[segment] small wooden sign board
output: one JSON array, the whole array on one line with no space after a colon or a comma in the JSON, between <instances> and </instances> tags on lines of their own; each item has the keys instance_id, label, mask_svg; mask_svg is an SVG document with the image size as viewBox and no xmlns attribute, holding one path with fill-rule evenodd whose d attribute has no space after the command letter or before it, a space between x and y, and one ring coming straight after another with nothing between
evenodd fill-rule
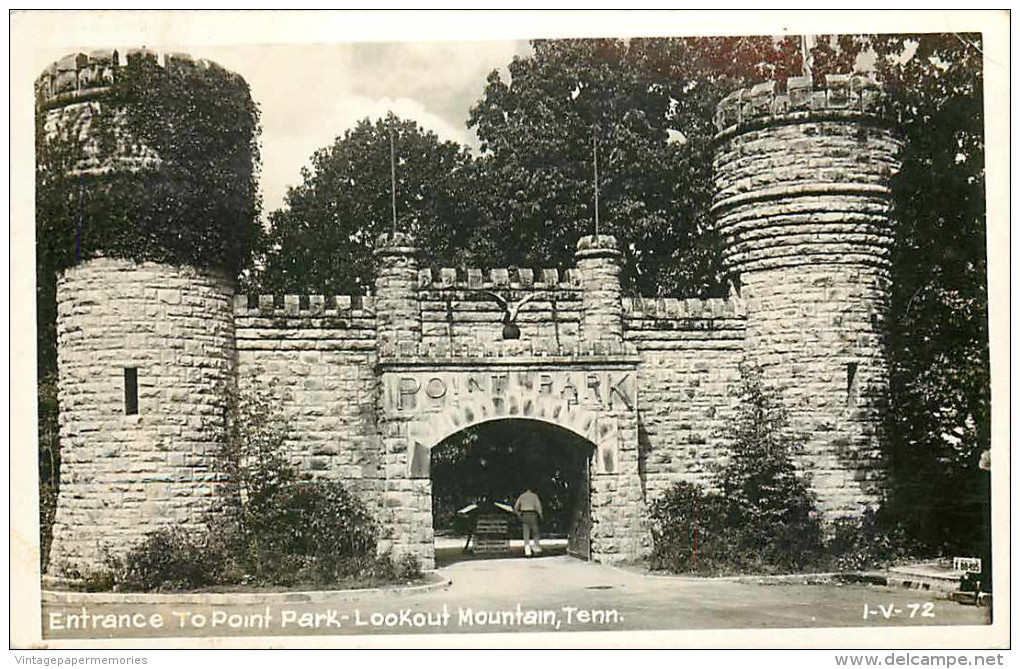
<instances>
[{"instance_id":1,"label":"small wooden sign board","mask_svg":"<svg viewBox=\"0 0 1020 669\"><path fill-rule=\"evenodd\" d=\"M509 529L508 516L501 514L483 514L478 517L474 535L474 550L475 554L498 555L506 555L510 552Z\"/></svg>"},{"instance_id":2,"label":"small wooden sign board","mask_svg":"<svg viewBox=\"0 0 1020 669\"><path fill-rule=\"evenodd\" d=\"M980 558L966 557L954 557L953 562L953 569L959 571L963 571L971 573L980 573L982 570L982 562Z\"/></svg>"}]
</instances>

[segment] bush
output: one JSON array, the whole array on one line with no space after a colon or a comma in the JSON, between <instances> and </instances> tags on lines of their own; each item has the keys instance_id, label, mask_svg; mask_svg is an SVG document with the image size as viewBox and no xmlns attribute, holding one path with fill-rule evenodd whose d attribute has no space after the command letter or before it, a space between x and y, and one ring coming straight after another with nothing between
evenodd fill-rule
<instances>
[{"instance_id":1,"label":"bush","mask_svg":"<svg viewBox=\"0 0 1020 669\"><path fill-rule=\"evenodd\" d=\"M719 573L724 572L756 572L769 573L798 571L818 562L824 553L822 529L807 482L796 470L792 457L800 440L789 431L787 414L777 400L762 387L760 372L750 368L742 368L741 404L722 434L725 456L713 476L716 492L688 483L677 483L652 505L653 541L652 567L679 572Z\"/></svg>"},{"instance_id":2,"label":"bush","mask_svg":"<svg viewBox=\"0 0 1020 669\"><path fill-rule=\"evenodd\" d=\"M149 534L144 541L129 552L121 566L115 562L110 565L119 589L147 591L192 589L209 584L210 577L216 570L211 568L210 557L203 544L179 528L164 528Z\"/></svg>"},{"instance_id":3,"label":"bush","mask_svg":"<svg viewBox=\"0 0 1020 669\"><path fill-rule=\"evenodd\" d=\"M421 569L417 559L404 559L398 567L388 555L376 557L378 527L365 505L337 481L297 481L297 474L286 458L286 426L274 388L253 382L230 393L227 436L217 458L225 498L208 519L208 532L196 536L175 528L164 528L150 534L122 562L109 560L103 584L131 590L187 590L211 585L244 584L290 586L304 584L323 586L354 580L384 582L421 578Z\"/></svg>"},{"instance_id":4,"label":"bush","mask_svg":"<svg viewBox=\"0 0 1020 669\"><path fill-rule=\"evenodd\" d=\"M681 482L675 484L661 497L653 502L651 511L652 525L652 534L655 539L652 554L652 568L676 571L697 571L701 569L711 568L714 547L710 537L710 549L706 552L705 539L709 533L706 529L720 525L719 498L706 495L705 490L700 484Z\"/></svg>"},{"instance_id":5,"label":"bush","mask_svg":"<svg viewBox=\"0 0 1020 669\"><path fill-rule=\"evenodd\" d=\"M376 553L377 527L364 505L350 494L338 481L292 483L281 488L268 500L268 505L261 515L249 515L245 532L249 543L250 571L261 580L276 582L287 577L296 567L317 582L340 581L363 570L364 561Z\"/></svg>"},{"instance_id":6,"label":"bush","mask_svg":"<svg viewBox=\"0 0 1020 669\"><path fill-rule=\"evenodd\" d=\"M651 568L683 573L714 574L745 573L784 573L795 572L816 564L822 555L821 530L815 525L787 524L780 522L773 526L746 521L746 516L732 501L699 485L679 482L651 504L653 547L650 563Z\"/></svg>"},{"instance_id":7,"label":"bush","mask_svg":"<svg viewBox=\"0 0 1020 669\"><path fill-rule=\"evenodd\" d=\"M244 515L210 521L208 533L189 534L178 528L164 528L151 533L120 562L107 557L107 569L95 578L95 588L137 591L181 591L217 585L271 585L288 587L303 584L318 586L341 584L346 581L393 582L421 578L422 572L416 557L408 555L397 566L388 555L376 556L377 527L364 505L350 494L338 481L295 483L283 486L266 503L274 511L258 516L247 516L249 523L241 526L236 520Z\"/></svg>"}]
</instances>

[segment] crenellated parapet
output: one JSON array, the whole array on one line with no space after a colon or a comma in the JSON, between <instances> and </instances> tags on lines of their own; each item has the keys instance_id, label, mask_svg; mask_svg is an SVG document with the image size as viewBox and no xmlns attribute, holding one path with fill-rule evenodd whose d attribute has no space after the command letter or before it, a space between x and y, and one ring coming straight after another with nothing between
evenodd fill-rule
<instances>
[{"instance_id":1,"label":"crenellated parapet","mask_svg":"<svg viewBox=\"0 0 1020 669\"><path fill-rule=\"evenodd\" d=\"M536 269L524 268L500 268L485 270L474 268L443 268L437 269L423 268L418 272L418 288L433 290L491 290L500 289L523 290L539 289L552 290L578 290L581 286L581 274L575 267L561 271L555 268Z\"/></svg>"},{"instance_id":2,"label":"crenellated parapet","mask_svg":"<svg viewBox=\"0 0 1020 669\"><path fill-rule=\"evenodd\" d=\"M376 325L375 298L363 296L283 295L237 295L234 300L233 311L237 329L238 351L319 351L374 352L376 345Z\"/></svg>"},{"instance_id":3,"label":"crenellated parapet","mask_svg":"<svg viewBox=\"0 0 1020 669\"><path fill-rule=\"evenodd\" d=\"M713 351L726 355L730 352L743 350L747 315L746 304L736 296L728 298L712 298L626 297L622 303L625 340L647 355L670 351L701 352L702 356L711 355Z\"/></svg>"},{"instance_id":4,"label":"crenellated parapet","mask_svg":"<svg viewBox=\"0 0 1020 669\"><path fill-rule=\"evenodd\" d=\"M899 167L900 139L880 114L881 91L874 79L863 75L827 75L823 88L812 88L809 78L790 79L783 93L773 81L733 93L720 103L716 121L720 131L714 165L716 192L712 209L718 230L724 241L723 262L732 276L753 271L827 263L888 268L893 241L890 180Z\"/></svg>"},{"instance_id":5,"label":"crenellated parapet","mask_svg":"<svg viewBox=\"0 0 1020 669\"><path fill-rule=\"evenodd\" d=\"M746 304L738 298L681 298L659 297L624 297L622 303L625 317L629 319L642 318L652 318L664 321L706 320L727 319L746 319Z\"/></svg>"},{"instance_id":6,"label":"crenellated parapet","mask_svg":"<svg viewBox=\"0 0 1020 669\"><path fill-rule=\"evenodd\" d=\"M120 77L123 70L133 59L145 59L156 63L170 72L188 69L227 71L214 62L178 52L161 53L142 48L122 51L111 49L97 50L86 53L69 54L47 67L35 82L36 110L44 111L57 107L101 98L109 94Z\"/></svg>"},{"instance_id":7,"label":"crenellated parapet","mask_svg":"<svg viewBox=\"0 0 1020 669\"><path fill-rule=\"evenodd\" d=\"M809 113L814 116L828 115L835 119L845 115L870 116L876 119L881 118L884 95L881 85L873 74L827 74L824 79L814 80L810 76L792 77L786 80L764 82L732 92L719 102L714 120L717 129L724 136L755 125L795 122Z\"/></svg>"}]
</instances>

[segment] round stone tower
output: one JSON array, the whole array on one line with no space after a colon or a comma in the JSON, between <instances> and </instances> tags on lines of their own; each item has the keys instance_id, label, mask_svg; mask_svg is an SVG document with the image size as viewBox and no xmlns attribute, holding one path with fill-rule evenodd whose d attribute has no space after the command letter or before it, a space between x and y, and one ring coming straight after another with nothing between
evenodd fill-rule
<instances>
[{"instance_id":1,"label":"round stone tower","mask_svg":"<svg viewBox=\"0 0 1020 669\"><path fill-rule=\"evenodd\" d=\"M136 262L93 249L59 277L57 285L57 335L61 457L60 486L48 570L51 575L75 577L103 567L106 556L121 557L150 532L167 526L195 531L208 523L208 512L218 506L214 455L224 440L227 388L234 374L233 280L223 272L155 262ZM159 155L131 132L124 120L127 102L114 96L115 83L125 66L114 51L72 55L51 66L36 82L37 125L52 144L75 144L63 169L93 197L102 197L102 181L132 174L139 198L147 193L144 175L157 173L165 166ZM213 65L180 54L158 58L160 67L209 69ZM100 134L95 120L104 115L113 122ZM157 59L155 53L131 52L126 57ZM67 220L58 225L73 230L81 221Z\"/></svg>"},{"instance_id":2,"label":"round stone tower","mask_svg":"<svg viewBox=\"0 0 1020 669\"><path fill-rule=\"evenodd\" d=\"M720 103L717 113L714 214L724 245L724 265L747 307L746 362L761 369L766 384L778 392L789 412L792 429L808 438L799 461L809 476L826 520L854 516L877 504L883 491L882 426L888 386L884 333L890 293L890 258L894 235L889 180L898 169L899 138L879 112L881 92L876 82L867 76L829 75L821 86L806 78L791 78L785 85L769 82L731 94Z\"/></svg>"}]
</instances>

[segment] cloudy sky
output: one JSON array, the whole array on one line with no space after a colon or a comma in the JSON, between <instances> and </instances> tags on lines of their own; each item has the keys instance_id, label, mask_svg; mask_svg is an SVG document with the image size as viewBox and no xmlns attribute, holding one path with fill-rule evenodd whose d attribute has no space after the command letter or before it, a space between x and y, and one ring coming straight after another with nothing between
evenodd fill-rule
<instances>
[{"instance_id":1,"label":"cloudy sky","mask_svg":"<svg viewBox=\"0 0 1020 669\"><path fill-rule=\"evenodd\" d=\"M411 119L440 136L477 149L478 140L466 124L470 107L482 96L487 75L496 68L508 79L507 67L514 56L532 53L527 40L488 40L484 41L391 42L258 45L206 45L177 49L214 61L244 77L261 111L262 189L265 215L282 206L287 187L300 182L300 167L308 165L313 151L328 145L363 118L383 118L390 109L401 118ZM43 50L37 57L36 73L74 49ZM122 54L138 44L120 46Z\"/></svg>"},{"instance_id":2,"label":"cloudy sky","mask_svg":"<svg viewBox=\"0 0 1020 669\"><path fill-rule=\"evenodd\" d=\"M495 68L505 71L513 56L531 53L527 38L696 34L775 34L871 32L877 24L870 12L581 12L408 12L104 11L18 12L12 15L12 91L26 91L12 107L12 126L25 128L30 141L33 119L32 80L51 62L76 51L145 46L156 51L184 51L216 61L245 77L262 112L262 187L266 214L282 205L287 186L296 184L313 151L330 143L362 118L379 118L389 110L447 138L475 147L478 141L466 126L469 107L482 96L486 75ZM950 15L915 12L890 18L928 21L911 29L943 29ZM965 15L955 14L951 21L962 28Z\"/></svg>"},{"instance_id":3,"label":"cloudy sky","mask_svg":"<svg viewBox=\"0 0 1020 669\"><path fill-rule=\"evenodd\" d=\"M489 41L481 42L418 42L305 45L205 47L200 54L244 76L261 108L264 208L267 213L281 206L287 187L300 181L299 173L314 151L329 144L360 119L383 117L390 109L399 116L411 119L441 137L477 148L475 133L466 126L469 108L482 96L486 77L491 70L500 68L507 77L506 68L515 54L528 54L531 50L527 41Z\"/></svg>"}]
</instances>

